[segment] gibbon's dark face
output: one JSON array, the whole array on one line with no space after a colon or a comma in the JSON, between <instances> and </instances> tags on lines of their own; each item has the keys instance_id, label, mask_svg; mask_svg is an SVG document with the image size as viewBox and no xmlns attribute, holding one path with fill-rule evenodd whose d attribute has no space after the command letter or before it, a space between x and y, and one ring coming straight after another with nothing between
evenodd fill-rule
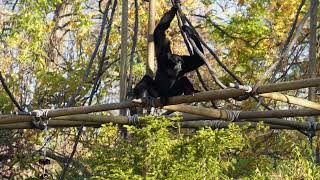
<instances>
[{"instance_id":1,"label":"gibbon's dark face","mask_svg":"<svg viewBox=\"0 0 320 180\"><path fill-rule=\"evenodd\" d=\"M170 65L177 73L181 71L182 69L182 65L184 61L182 57L181 56L169 53L168 54L168 58Z\"/></svg>"}]
</instances>

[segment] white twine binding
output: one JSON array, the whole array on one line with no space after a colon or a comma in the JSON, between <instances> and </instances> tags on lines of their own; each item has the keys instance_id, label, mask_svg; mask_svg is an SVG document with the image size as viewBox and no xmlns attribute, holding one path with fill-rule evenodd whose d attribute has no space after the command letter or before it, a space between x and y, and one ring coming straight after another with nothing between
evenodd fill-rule
<instances>
[{"instance_id":1,"label":"white twine binding","mask_svg":"<svg viewBox=\"0 0 320 180\"><path fill-rule=\"evenodd\" d=\"M34 114L32 123L35 127L40 129L43 130L45 129L48 123L48 113L50 109L39 109L41 110L36 110L32 111L32 114Z\"/></svg>"},{"instance_id":2,"label":"white twine binding","mask_svg":"<svg viewBox=\"0 0 320 180\"><path fill-rule=\"evenodd\" d=\"M239 120L239 116L241 112L242 111L235 111L225 110L225 111L227 115L226 121L227 120L233 122L234 121L238 121Z\"/></svg>"},{"instance_id":3,"label":"white twine binding","mask_svg":"<svg viewBox=\"0 0 320 180\"><path fill-rule=\"evenodd\" d=\"M222 123L224 122L222 121L216 120L218 121L212 121L211 123L211 127L216 128L214 129L219 129L220 128Z\"/></svg>"},{"instance_id":4,"label":"white twine binding","mask_svg":"<svg viewBox=\"0 0 320 180\"><path fill-rule=\"evenodd\" d=\"M128 116L128 120L129 124L136 125L140 123L139 120L139 118L137 114L136 114L132 116Z\"/></svg>"},{"instance_id":5,"label":"white twine binding","mask_svg":"<svg viewBox=\"0 0 320 180\"><path fill-rule=\"evenodd\" d=\"M238 89L243 90L245 90L246 93L251 93L252 91L253 90L251 86L247 85L241 85L233 83L229 83L229 87Z\"/></svg>"}]
</instances>

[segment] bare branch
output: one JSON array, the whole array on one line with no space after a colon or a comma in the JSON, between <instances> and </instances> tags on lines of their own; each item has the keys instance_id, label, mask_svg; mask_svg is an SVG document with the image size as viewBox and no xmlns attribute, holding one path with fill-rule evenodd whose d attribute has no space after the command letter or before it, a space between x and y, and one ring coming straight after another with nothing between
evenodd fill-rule
<instances>
[{"instance_id":1,"label":"bare branch","mask_svg":"<svg viewBox=\"0 0 320 180\"><path fill-rule=\"evenodd\" d=\"M15 98L8 87L3 76L2 75L1 71L0 74L0 80L3 87L5 91L10 98L11 100L14 104L19 110L20 111L24 111Z\"/></svg>"},{"instance_id":2,"label":"bare branch","mask_svg":"<svg viewBox=\"0 0 320 180\"><path fill-rule=\"evenodd\" d=\"M114 15L117 5L117 0L115 0L113 4L112 10L111 12L110 19L108 23L106 36L105 39L104 46L102 51L102 55L100 60L99 63L99 68L96 75L95 80L93 84L92 91L91 91L88 104L91 105L94 94L96 93L99 87L101 77L105 71L104 70L103 68L105 63L106 58L106 54L108 46L109 38L110 37L113 20Z\"/></svg>"},{"instance_id":3,"label":"bare branch","mask_svg":"<svg viewBox=\"0 0 320 180\"><path fill-rule=\"evenodd\" d=\"M109 7L111 3L111 0L109 0L107 6L106 4L105 10L104 12L101 26L100 31L96 44L94 51L91 56L89 62L88 66L87 67L84 75L79 85L76 90L76 91L71 97L69 101L66 106L68 107L74 105L75 101L75 99L79 94L82 89L85 82L86 82L91 71L91 68L93 64L93 61L95 58L99 49L99 47L101 43L103 34L107 20L107 10Z\"/></svg>"}]
</instances>

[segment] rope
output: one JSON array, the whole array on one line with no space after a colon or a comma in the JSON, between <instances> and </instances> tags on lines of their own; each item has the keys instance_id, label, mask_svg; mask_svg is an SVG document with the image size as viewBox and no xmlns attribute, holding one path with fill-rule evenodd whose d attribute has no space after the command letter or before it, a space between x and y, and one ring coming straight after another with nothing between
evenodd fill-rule
<instances>
[{"instance_id":1,"label":"rope","mask_svg":"<svg viewBox=\"0 0 320 180\"><path fill-rule=\"evenodd\" d=\"M317 128L317 124L318 124L316 121L312 120L311 121L307 121L308 127L308 131L312 132L316 132Z\"/></svg>"},{"instance_id":2,"label":"rope","mask_svg":"<svg viewBox=\"0 0 320 180\"><path fill-rule=\"evenodd\" d=\"M137 114L136 114L132 116L128 116L128 120L129 124L136 125L137 125L141 122L139 122L139 118Z\"/></svg>"},{"instance_id":3,"label":"rope","mask_svg":"<svg viewBox=\"0 0 320 180\"><path fill-rule=\"evenodd\" d=\"M307 130L306 134L309 140L310 147L311 149L313 148L312 145L313 141L313 137L315 136L317 128L317 122L314 120L309 120L311 121L307 121L308 126L308 130Z\"/></svg>"},{"instance_id":4,"label":"rope","mask_svg":"<svg viewBox=\"0 0 320 180\"><path fill-rule=\"evenodd\" d=\"M43 171L41 176L44 178L49 176L48 175L46 172L46 165L51 163L50 162L49 158L48 160L46 156L47 153L48 143L50 139L50 137L48 133L48 119L44 124L45 137L44 138L44 143L43 152L42 150L43 154L42 160L41 158L39 161L41 165L42 163L43 167Z\"/></svg>"},{"instance_id":5,"label":"rope","mask_svg":"<svg viewBox=\"0 0 320 180\"><path fill-rule=\"evenodd\" d=\"M205 43L199 34L194 27L191 22L182 11L179 2L181 1L176 1L176 3L172 2L175 0L171 0L172 4L176 6L178 9L177 15L179 13L180 13L180 17L184 19L180 21L184 21L185 24L188 24L191 29L202 45L204 45L208 50L214 57L214 58L221 67L236 81L240 84L243 84L242 80L239 78L230 70L228 68L219 58L215 52ZM246 99L250 97L254 98L256 101L267 109L269 110L273 110L269 106L262 102L260 102L258 98L252 95L246 94L248 95L241 96L237 99L235 100L241 101ZM220 80L215 77L213 77L215 81L221 88L225 89L223 84L216 80ZM191 42L192 38L191 41L189 38L189 42ZM207 61L206 63L209 68ZM212 75L213 75L211 72L209 73Z\"/></svg>"},{"instance_id":6,"label":"rope","mask_svg":"<svg viewBox=\"0 0 320 180\"><path fill-rule=\"evenodd\" d=\"M35 117L40 118L48 118L48 113L50 109L41 109L39 110L35 110L31 113L35 113Z\"/></svg>"},{"instance_id":7,"label":"rope","mask_svg":"<svg viewBox=\"0 0 320 180\"><path fill-rule=\"evenodd\" d=\"M239 120L239 116L241 111L235 111L227 110L223 110L226 112L227 116L226 120L233 122L238 121Z\"/></svg>"},{"instance_id":8,"label":"rope","mask_svg":"<svg viewBox=\"0 0 320 180\"><path fill-rule=\"evenodd\" d=\"M47 158L47 154L48 144L51 138L49 135L48 130L48 122L51 118L48 119L48 113L49 109L44 109L42 110L36 110L30 113L30 114L34 114L32 124L36 127L42 130L44 130L45 134L44 138L44 142L42 147L42 151L40 156L39 163L40 164L43 166L42 170L42 174L40 177L40 179L46 179L48 176L47 172L46 165L50 164L50 160Z\"/></svg>"},{"instance_id":9,"label":"rope","mask_svg":"<svg viewBox=\"0 0 320 180\"><path fill-rule=\"evenodd\" d=\"M203 54L197 47L197 46L194 41L191 37L191 33L186 30L185 32L181 26L186 26L190 27L191 30L194 35L198 40L201 43L199 36L197 32L194 28L190 22L189 24L190 26L187 25L188 21L187 17L185 15L182 11L180 5L180 1L174 1L176 2L171 1L174 7L175 6L178 8L177 15L180 30L182 33L185 43L188 48L189 53L190 55L194 54L195 51L203 60L208 68L209 72L213 79L217 84L220 88L225 89L226 87L220 80L214 71L210 64L207 60ZM192 49L188 46L191 44ZM193 49L193 53L192 51Z\"/></svg>"},{"instance_id":10,"label":"rope","mask_svg":"<svg viewBox=\"0 0 320 180\"><path fill-rule=\"evenodd\" d=\"M247 94L248 93L252 93L252 89L253 90L251 86L247 85L242 85L234 83L229 83L229 87L239 89L241 90L245 90Z\"/></svg>"},{"instance_id":11,"label":"rope","mask_svg":"<svg viewBox=\"0 0 320 180\"><path fill-rule=\"evenodd\" d=\"M243 90L247 93L236 98L233 98L238 101L242 101L247 99L251 96L253 97L254 92L252 87L248 85L244 85L233 83L229 83L229 87L238 89Z\"/></svg>"},{"instance_id":12,"label":"rope","mask_svg":"<svg viewBox=\"0 0 320 180\"><path fill-rule=\"evenodd\" d=\"M32 125L36 128L37 128L41 130L45 130L46 127L48 123L48 113L50 109L41 109L39 110L35 110L30 113L32 116L33 114L33 118Z\"/></svg>"},{"instance_id":13,"label":"rope","mask_svg":"<svg viewBox=\"0 0 320 180\"><path fill-rule=\"evenodd\" d=\"M222 123L224 122L222 121L212 121L211 123L211 127L216 129L220 128Z\"/></svg>"}]
</instances>

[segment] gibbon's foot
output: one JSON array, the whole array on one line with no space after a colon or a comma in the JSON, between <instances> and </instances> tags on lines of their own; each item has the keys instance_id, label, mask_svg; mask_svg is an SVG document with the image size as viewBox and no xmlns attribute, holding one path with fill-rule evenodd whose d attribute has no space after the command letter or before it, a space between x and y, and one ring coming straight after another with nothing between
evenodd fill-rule
<instances>
[{"instance_id":1,"label":"gibbon's foot","mask_svg":"<svg viewBox=\"0 0 320 180\"><path fill-rule=\"evenodd\" d=\"M198 90L194 90L194 93L199 93L202 92Z\"/></svg>"},{"instance_id":2,"label":"gibbon's foot","mask_svg":"<svg viewBox=\"0 0 320 180\"><path fill-rule=\"evenodd\" d=\"M172 114L173 113L175 112L173 111L168 110L168 111L165 112L161 115L163 116L167 116Z\"/></svg>"},{"instance_id":3,"label":"gibbon's foot","mask_svg":"<svg viewBox=\"0 0 320 180\"><path fill-rule=\"evenodd\" d=\"M166 106L168 103L168 97L160 97L160 100L161 106Z\"/></svg>"}]
</instances>

